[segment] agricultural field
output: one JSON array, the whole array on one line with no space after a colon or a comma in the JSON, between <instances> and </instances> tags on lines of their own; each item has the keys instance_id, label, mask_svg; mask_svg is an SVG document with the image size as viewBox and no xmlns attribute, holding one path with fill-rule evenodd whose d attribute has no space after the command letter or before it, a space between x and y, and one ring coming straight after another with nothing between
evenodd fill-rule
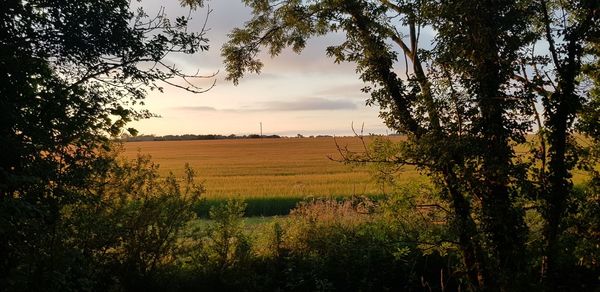
<instances>
[{"instance_id":1,"label":"agricultural field","mask_svg":"<svg viewBox=\"0 0 600 292\"><path fill-rule=\"evenodd\" d=\"M257 199L264 198L277 199L331 196L378 195L387 192L386 187L376 183L369 168L365 166L350 166L330 159L337 159L341 157L336 147L336 142L343 147L347 146L350 150L359 151L363 148L361 141L354 137L335 138L329 137L315 138L248 139L230 140L159 141L124 143L124 155L129 158L134 158L139 153L151 155L153 160L160 165L161 174L172 172L177 176L182 176L185 163L189 163L198 175L198 181L203 182L206 189L205 198L210 199L240 198L247 199ZM407 166L400 181L426 180L413 168Z\"/></svg>"},{"instance_id":2,"label":"agricultural field","mask_svg":"<svg viewBox=\"0 0 600 292\"><path fill-rule=\"evenodd\" d=\"M376 197L391 192L391 186L378 184L373 177L373 170L367 166L353 166L344 164L338 161L341 157L335 144L353 151L360 151L364 149L361 140L355 137L345 137L339 138L324 137L318 138L244 139L220 140L165 141L125 142L123 155L130 160L140 154L150 154L153 161L160 165L160 173L165 176L171 172L178 177L183 177L186 162L197 172L197 181L202 183L206 190L202 197L207 201L199 205L197 210L200 217L207 217L209 209L213 206L231 198L241 199L247 202L246 216L257 216L287 215L299 201L312 197L333 197L337 198L355 195ZM398 178L400 185L407 182L426 183L428 179L412 167L406 166ZM576 169L573 179L576 184L586 181L586 175ZM517 155L528 155L526 146L521 145L516 148ZM389 139L399 139L397 136Z\"/></svg>"}]
</instances>

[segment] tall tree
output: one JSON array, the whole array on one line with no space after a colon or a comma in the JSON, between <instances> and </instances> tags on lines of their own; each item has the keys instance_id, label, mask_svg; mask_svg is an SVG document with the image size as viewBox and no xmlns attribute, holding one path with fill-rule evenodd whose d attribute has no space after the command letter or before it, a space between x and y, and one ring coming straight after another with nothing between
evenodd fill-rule
<instances>
[{"instance_id":1,"label":"tall tree","mask_svg":"<svg viewBox=\"0 0 600 292\"><path fill-rule=\"evenodd\" d=\"M543 151L539 156L541 163L539 179L539 196L542 201L542 213L546 222L544 231L545 243L544 259L542 265L542 276L547 279L547 288L552 289L559 289L557 285L561 276L557 269L557 261L561 253L558 242L563 228L561 223L567 209L567 204L573 193L572 171L579 161L581 154L575 134L577 118L581 118L583 134L594 134L600 126L598 119L594 115L597 110L597 101L589 87L581 87L582 71L586 56L597 60L599 53L592 48L597 47L600 30L597 24L600 20L600 2L583 0L569 3L541 0L534 3L540 13L533 19L537 25L535 29L539 38L531 44L545 43L548 47L547 51L540 53L531 47L531 57L521 64L524 77L530 71L532 78L527 77L524 82L527 89L538 96L544 106L543 121L538 121L538 126L543 137L540 141ZM588 65L588 72L593 79L597 74L592 65Z\"/></svg>"},{"instance_id":2,"label":"tall tree","mask_svg":"<svg viewBox=\"0 0 600 292\"><path fill-rule=\"evenodd\" d=\"M87 199L82 191L88 184L88 180L103 160L99 154L108 146L109 139L122 131L126 123L134 119L149 117L149 112L132 108L142 104L148 90L162 90L163 83L198 92L203 90L190 84L184 86L178 81L200 76L190 76L163 60L170 53L190 54L207 49L204 32L191 33L186 30L188 19L183 16L171 21L162 10L150 17L140 8L134 12L130 1L122 0L96 1L47 1L43 0L23 1L5 1L0 18L0 131L0 285L7 287L7 279L37 279L28 283L42 287L56 276L54 269L60 259L57 247L60 240L55 231L63 205Z\"/></svg>"},{"instance_id":3,"label":"tall tree","mask_svg":"<svg viewBox=\"0 0 600 292\"><path fill-rule=\"evenodd\" d=\"M525 241L527 231L517 199L530 190L531 180L529 170L536 168L528 157L516 155L514 145L526 143L526 135L535 127L547 129L544 141L549 141L549 168L541 172L556 181L542 197L566 198L571 187L566 181L573 164L563 164L565 157L559 149L566 132L572 129L573 118L580 109L557 98L544 98L546 119L537 114L541 92L547 89L548 82L536 87L526 81L520 61L528 58L528 49L546 35L535 26L541 4L534 1L366 1L362 0L288 1L245 1L252 8L253 18L245 24L245 28L232 31L229 42L222 49L230 79L235 83L248 72L260 72L263 64L255 57L263 47L274 57L288 46L300 53L308 38L342 31L347 37L342 44L329 47L326 53L338 62L346 61L355 63L361 79L369 84L362 90L372 94L367 104L380 106L380 115L389 127L408 136L400 152L386 160L390 163L415 165L429 174L442 191L443 198L452 206L452 222L463 257L464 267L473 288L498 287L503 291L525 286ZM580 1L565 11L572 11L576 23L583 23L588 31L598 16L595 1ZM556 224L549 214L557 214L559 220L564 209L560 200L544 199L543 204L548 225L547 238L552 238ZM582 42L586 41L586 34L578 32L567 38L560 53L567 52L570 41L575 53L574 60L580 60ZM429 46L420 43L420 32L427 29L434 32L433 44ZM559 73L552 76L575 81L581 69L575 65L563 78ZM556 2L545 11L553 20L561 8ZM536 55L529 63L541 62L544 58ZM366 163L373 157L353 157ZM545 182L533 181L536 186L545 186ZM564 104L564 110L559 110L558 104ZM556 33L550 28L550 38ZM536 82L544 79L538 75Z\"/></svg>"}]
</instances>

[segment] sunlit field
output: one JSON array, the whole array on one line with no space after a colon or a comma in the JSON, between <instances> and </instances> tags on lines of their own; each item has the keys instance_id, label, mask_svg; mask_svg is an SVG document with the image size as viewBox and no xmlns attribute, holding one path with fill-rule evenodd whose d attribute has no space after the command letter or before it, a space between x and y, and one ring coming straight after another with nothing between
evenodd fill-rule
<instances>
[{"instance_id":1,"label":"sunlit field","mask_svg":"<svg viewBox=\"0 0 600 292\"><path fill-rule=\"evenodd\" d=\"M361 141L356 138L339 138L323 137L321 138L300 138L223 140L129 142L124 144L124 155L132 159L139 153L150 154L155 162L159 164L162 174L172 172L177 176L183 176L184 163L188 163L197 173L199 181L203 182L206 189L205 197L209 199L236 198L250 199L267 198L303 198L309 196L318 196L378 195L390 191L384 186L375 182L368 167L364 166L350 166L330 159L337 159L341 157L337 150L335 140L341 147L348 146L349 150L358 151L363 149ZM426 180L413 168L407 167L399 180L403 181Z\"/></svg>"}]
</instances>

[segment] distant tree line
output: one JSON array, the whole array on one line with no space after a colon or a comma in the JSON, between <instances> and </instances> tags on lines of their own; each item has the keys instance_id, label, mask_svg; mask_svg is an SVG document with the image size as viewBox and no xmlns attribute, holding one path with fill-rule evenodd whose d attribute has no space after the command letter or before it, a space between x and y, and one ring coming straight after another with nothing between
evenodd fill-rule
<instances>
[{"instance_id":1,"label":"distant tree line","mask_svg":"<svg viewBox=\"0 0 600 292\"><path fill-rule=\"evenodd\" d=\"M172 141L195 140L213 140L236 139L251 139L268 138L266 139L283 138L278 135L261 135L257 134L239 135L232 134L228 135L212 134L194 134L172 135L159 136L153 135L140 135L134 136L126 134L122 134L120 140L125 142L148 141Z\"/></svg>"},{"instance_id":2,"label":"distant tree line","mask_svg":"<svg viewBox=\"0 0 600 292\"><path fill-rule=\"evenodd\" d=\"M125 133L120 136L119 140L125 142L155 141L174 141L197 140L213 140L236 139L257 139L264 138L269 139L292 138L287 136L273 135L262 135L257 134L239 135L232 134L228 135L214 134L194 134L172 135L159 136L150 134L148 135L144 134L140 135L132 135ZM329 138L334 137L331 135L315 135L305 136L301 134L297 134L294 138ZM388 136L399 136L396 134L392 134Z\"/></svg>"}]
</instances>

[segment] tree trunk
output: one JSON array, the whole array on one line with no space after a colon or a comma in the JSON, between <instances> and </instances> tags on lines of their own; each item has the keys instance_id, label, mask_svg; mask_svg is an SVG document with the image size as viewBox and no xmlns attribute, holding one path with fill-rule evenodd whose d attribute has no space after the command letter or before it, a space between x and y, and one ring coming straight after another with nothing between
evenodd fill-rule
<instances>
[{"instance_id":1,"label":"tree trunk","mask_svg":"<svg viewBox=\"0 0 600 292\"><path fill-rule=\"evenodd\" d=\"M474 68L470 69L481 115L476 130L480 136L482 165L481 170L481 190L477 192L481 200L482 212L482 228L490 242L491 250L494 263L498 268L497 277L500 290L510 291L519 286L524 265L525 225L522 215L513 207L513 202L511 197L510 176L512 166L513 150L509 142L511 134L507 125L506 110L510 107L501 88L508 77L503 67L500 53L502 42L497 22L507 22L494 7L494 3L486 3L484 7L468 24L471 29L468 33L475 49L470 57Z\"/></svg>"},{"instance_id":2,"label":"tree trunk","mask_svg":"<svg viewBox=\"0 0 600 292\"><path fill-rule=\"evenodd\" d=\"M473 290L481 290L488 285L489 280L491 279L487 265L485 263L476 225L471 215L471 207L468 201L460 191L458 187L458 182L456 176L452 170L445 170L444 175L447 191L450 197L454 213L453 223L457 231L459 239L459 245L463 255L463 263L467 271L467 275Z\"/></svg>"},{"instance_id":3,"label":"tree trunk","mask_svg":"<svg viewBox=\"0 0 600 292\"><path fill-rule=\"evenodd\" d=\"M550 99L551 107L548 120L549 136L549 173L548 178L549 186L545 195L546 201L546 208L545 212L546 224L544 231L545 243L545 265L542 275L545 279L547 290L556 290L559 277L556 265L556 259L560 253L558 246L561 220L565 211L567 198L572 191L570 169L573 167L566 162L567 141L569 136L569 129L573 122L574 116L580 103L575 93L576 78L581 66L577 56L581 54L582 48L571 34L571 39L567 48L567 58L559 69L560 80L557 91L553 93Z\"/></svg>"}]
</instances>

